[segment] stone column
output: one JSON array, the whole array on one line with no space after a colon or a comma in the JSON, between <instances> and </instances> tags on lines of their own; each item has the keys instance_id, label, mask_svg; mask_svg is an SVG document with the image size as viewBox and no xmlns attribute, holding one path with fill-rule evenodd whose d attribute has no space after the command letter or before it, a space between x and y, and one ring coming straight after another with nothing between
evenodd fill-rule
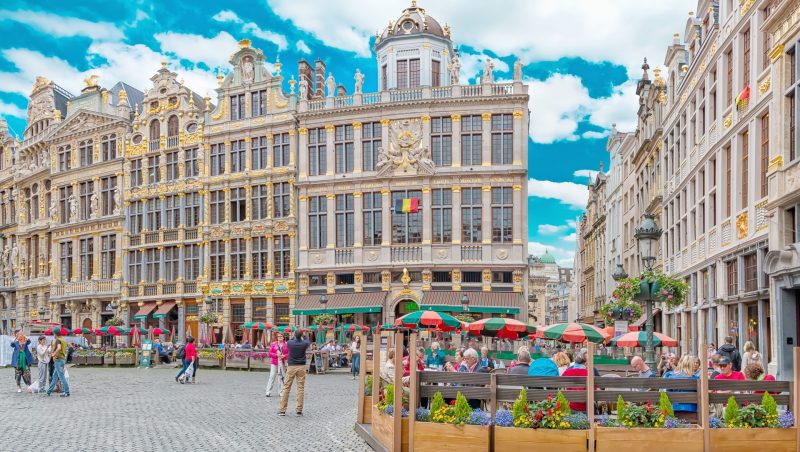
<instances>
[{"instance_id":1,"label":"stone column","mask_svg":"<svg viewBox=\"0 0 800 452\"><path fill-rule=\"evenodd\" d=\"M298 229L302 231L307 231L308 223L308 197L305 195L299 195L299 208ZM308 233L300 233L299 236L299 251L307 251L308 247Z\"/></svg>"},{"instance_id":2,"label":"stone column","mask_svg":"<svg viewBox=\"0 0 800 452\"><path fill-rule=\"evenodd\" d=\"M526 126L523 122L523 111L513 111L513 137L512 164L516 166L519 165L527 165L527 144L528 136Z\"/></svg>"},{"instance_id":3,"label":"stone column","mask_svg":"<svg viewBox=\"0 0 800 452\"><path fill-rule=\"evenodd\" d=\"M290 151L289 156L289 166L296 166L295 151L297 143L297 139L296 134L294 129L290 129L288 132L289 136Z\"/></svg>"},{"instance_id":4,"label":"stone column","mask_svg":"<svg viewBox=\"0 0 800 452\"><path fill-rule=\"evenodd\" d=\"M523 233L527 223L527 204L523 198L522 185L517 185L512 186L513 206L514 212L512 212L512 238L514 244L523 244Z\"/></svg>"},{"instance_id":5,"label":"stone column","mask_svg":"<svg viewBox=\"0 0 800 452\"><path fill-rule=\"evenodd\" d=\"M330 193L326 195L327 203L327 248L331 249L336 247L336 232L335 209L335 204L336 202L335 195Z\"/></svg>"},{"instance_id":6,"label":"stone column","mask_svg":"<svg viewBox=\"0 0 800 452\"><path fill-rule=\"evenodd\" d=\"M273 134L269 133L270 134L266 134L267 144L267 167L272 169L273 165L273 155L272 151L273 139Z\"/></svg>"},{"instance_id":7,"label":"stone column","mask_svg":"<svg viewBox=\"0 0 800 452\"><path fill-rule=\"evenodd\" d=\"M492 188L489 184L482 187L482 198L481 196L482 204L482 232L481 236L483 244L492 244L492 226L491 203L491 192Z\"/></svg>"},{"instance_id":8,"label":"stone column","mask_svg":"<svg viewBox=\"0 0 800 452\"><path fill-rule=\"evenodd\" d=\"M362 172L363 165L363 161L362 124L361 122L355 122L352 124L354 133L354 168L353 173L357 174ZM356 210L357 213L360 210Z\"/></svg>"},{"instance_id":9,"label":"stone column","mask_svg":"<svg viewBox=\"0 0 800 452\"><path fill-rule=\"evenodd\" d=\"M492 113L483 113L482 115L482 166L491 166L492 162L492 151L491 147L492 143L491 128Z\"/></svg>"},{"instance_id":10,"label":"stone column","mask_svg":"<svg viewBox=\"0 0 800 452\"><path fill-rule=\"evenodd\" d=\"M178 300L177 303L178 315L178 319L177 334L180 341L185 341L185 327L186 313L185 304L183 300Z\"/></svg>"},{"instance_id":11,"label":"stone column","mask_svg":"<svg viewBox=\"0 0 800 452\"><path fill-rule=\"evenodd\" d=\"M423 222L423 230L422 245L430 245L432 240L432 224L431 220L432 216L432 201L431 188L428 186L422 186L422 193L421 206Z\"/></svg>"},{"instance_id":12,"label":"stone column","mask_svg":"<svg viewBox=\"0 0 800 452\"><path fill-rule=\"evenodd\" d=\"M178 275L178 279L182 281L184 280L185 270L185 249L183 243L176 244L178 251L178 264L179 268ZM183 292L181 289L181 293ZM169 281L172 282L174 281Z\"/></svg>"},{"instance_id":13,"label":"stone column","mask_svg":"<svg viewBox=\"0 0 800 452\"><path fill-rule=\"evenodd\" d=\"M331 176L335 174L335 147L334 143L335 133L335 126L332 124L325 125L326 135L326 175Z\"/></svg>"},{"instance_id":14,"label":"stone column","mask_svg":"<svg viewBox=\"0 0 800 452\"><path fill-rule=\"evenodd\" d=\"M451 114L452 126L452 166L458 168L456 167L461 167L462 158L461 149L461 114Z\"/></svg>"},{"instance_id":15,"label":"stone column","mask_svg":"<svg viewBox=\"0 0 800 452\"><path fill-rule=\"evenodd\" d=\"M363 213L363 200L361 191L357 191L353 193L354 199L354 247L358 248L362 247L364 234Z\"/></svg>"},{"instance_id":16,"label":"stone column","mask_svg":"<svg viewBox=\"0 0 800 452\"><path fill-rule=\"evenodd\" d=\"M457 185L452 187L452 243L455 245L460 245L462 237L461 228L462 217L461 212L461 187Z\"/></svg>"},{"instance_id":17,"label":"stone column","mask_svg":"<svg viewBox=\"0 0 800 452\"><path fill-rule=\"evenodd\" d=\"M298 144L296 149L292 148L292 153L297 153L297 158L299 169L298 173L300 179L306 178L308 175L309 161L307 149L308 143L308 129L303 127L298 129Z\"/></svg>"},{"instance_id":18,"label":"stone column","mask_svg":"<svg viewBox=\"0 0 800 452\"><path fill-rule=\"evenodd\" d=\"M246 215L245 219L249 221L253 219L252 210L252 185L248 184L244 186L245 190L246 211Z\"/></svg>"},{"instance_id":19,"label":"stone column","mask_svg":"<svg viewBox=\"0 0 800 452\"><path fill-rule=\"evenodd\" d=\"M388 188L381 191L382 197L382 241L381 246L387 246L391 245L391 217L392 219L391 192Z\"/></svg>"},{"instance_id":20,"label":"stone column","mask_svg":"<svg viewBox=\"0 0 800 452\"><path fill-rule=\"evenodd\" d=\"M185 193L182 192L178 193L179 217L179 223L178 227L182 229L185 227L186 221L185 207L186 205Z\"/></svg>"},{"instance_id":21,"label":"stone column","mask_svg":"<svg viewBox=\"0 0 800 452\"><path fill-rule=\"evenodd\" d=\"M224 161L224 174L231 174L231 164L230 157L231 147L231 143L229 140L225 140L224 143L225 151L223 155Z\"/></svg>"},{"instance_id":22,"label":"stone column","mask_svg":"<svg viewBox=\"0 0 800 452\"><path fill-rule=\"evenodd\" d=\"M252 152L254 147L253 142L254 138L250 137L245 137L243 142L247 143L246 147L245 156L245 167L246 171L252 170Z\"/></svg>"},{"instance_id":23,"label":"stone column","mask_svg":"<svg viewBox=\"0 0 800 452\"><path fill-rule=\"evenodd\" d=\"M758 299L758 323L757 327L758 335L758 349L763 351L761 352L762 359L762 365L766 370L768 362L768 357L766 356L767 344L772 338L767 337L766 327L767 321L766 310L769 304L769 299Z\"/></svg>"}]
</instances>

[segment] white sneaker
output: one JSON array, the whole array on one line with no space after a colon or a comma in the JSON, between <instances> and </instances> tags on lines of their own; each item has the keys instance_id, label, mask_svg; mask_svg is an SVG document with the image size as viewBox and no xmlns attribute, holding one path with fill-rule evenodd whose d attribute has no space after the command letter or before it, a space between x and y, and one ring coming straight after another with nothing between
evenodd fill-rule
<instances>
[{"instance_id":1,"label":"white sneaker","mask_svg":"<svg viewBox=\"0 0 800 452\"><path fill-rule=\"evenodd\" d=\"M265 395L266 397L270 397L271 396L269 392L268 391Z\"/></svg>"},{"instance_id":2,"label":"white sneaker","mask_svg":"<svg viewBox=\"0 0 800 452\"><path fill-rule=\"evenodd\" d=\"M17 393L21 393L22 392L21 388L18 388Z\"/></svg>"}]
</instances>

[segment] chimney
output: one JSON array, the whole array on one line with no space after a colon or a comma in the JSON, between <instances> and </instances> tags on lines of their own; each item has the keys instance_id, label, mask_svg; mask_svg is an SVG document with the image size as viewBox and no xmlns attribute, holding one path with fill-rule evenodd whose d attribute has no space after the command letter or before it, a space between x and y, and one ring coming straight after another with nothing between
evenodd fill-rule
<instances>
[{"instance_id":1,"label":"chimney","mask_svg":"<svg viewBox=\"0 0 800 452\"><path fill-rule=\"evenodd\" d=\"M314 82L314 73L313 69L305 59L301 59L298 64L298 71L299 81L305 80L307 88L306 100L312 97Z\"/></svg>"},{"instance_id":2,"label":"chimney","mask_svg":"<svg viewBox=\"0 0 800 452\"><path fill-rule=\"evenodd\" d=\"M320 59L315 60L315 90L314 97L321 98L325 98L325 74L326 68L324 62Z\"/></svg>"},{"instance_id":3,"label":"chimney","mask_svg":"<svg viewBox=\"0 0 800 452\"><path fill-rule=\"evenodd\" d=\"M347 91L344 85L343 84L339 84L337 87L336 94L337 97L342 97L347 95Z\"/></svg>"}]
</instances>

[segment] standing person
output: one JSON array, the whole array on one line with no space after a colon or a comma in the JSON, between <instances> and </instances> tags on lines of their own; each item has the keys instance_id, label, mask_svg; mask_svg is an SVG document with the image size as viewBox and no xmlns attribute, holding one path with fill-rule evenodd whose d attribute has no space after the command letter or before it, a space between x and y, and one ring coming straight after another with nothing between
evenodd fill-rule
<instances>
[{"instance_id":1,"label":"standing person","mask_svg":"<svg viewBox=\"0 0 800 452\"><path fill-rule=\"evenodd\" d=\"M295 378L297 378L296 406L295 410L297 416L302 416L304 396L304 389L306 374L306 352L311 343L303 336L303 332L299 330L295 332L295 338L287 342L288 352L288 367L284 385L282 391L278 416L285 416L288 403L288 399L292 384Z\"/></svg>"},{"instance_id":2,"label":"standing person","mask_svg":"<svg viewBox=\"0 0 800 452\"><path fill-rule=\"evenodd\" d=\"M184 356L182 369L179 373L175 378L176 382L183 384L188 380L189 376L186 372L189 366L193 363L195 368L197 367L196 360L197 362L197 352L193 337L188 337L187 342L183 349Z\"/></svg>"},{"instance_id":3,"label":"standing person","mask_svg":"<svg viewBox=\"0 0 800 452\"><path fill-rule=\"evenodd\" d=\"M732 370L739 372L741 369L742 359L740 354L736 347L733 344L734 341L732 336L727 336L725 339L725 344L720 347L717 352L721 356L729 359L732 366Z\"/></svg>"},{"instance_id":4,"label":"standing person","mask_svg":"<svg viewBox=\"0 0 800 452\"><path fill-rule=\"evenodd\" d=\"M762 360L762 355L758 351L752 341L747 341L744 346L744 353L742 356L742 362L741 364L744 369L751 364L761 364Z\"/></svg>"},{"instance_id":5,"label":"standing person","mask_svg":"<svg viewBox=\"0 0 800 452\"><path fill-rule=\"evenodd\" d=\"M351 356L352 354L351 363L351 369L353 380L355 380L360 371L360 356L361 336L357 334L350 346Z\"/></svg>"},{"instance_id":6,"label":"standing person","mask_svg":"<svg viewBox=\"0 0 800 452\"><path fill-rule=\"evenodd\" d=\"M266 397L270 397L277 375L285 375L285 369L288 356L288 349L282 334L278 333L276 336L276 340L271 343L269 352L270 360L271 360L270 373L265 393Z\"/></svg>"},{"instance_id":7,"label":"standing person","mask_svg":"<svg viewBox=\"0 0 800 452\"><path fill-rule=\"evenodd\" d=\"M62 337L59 329L55 328L53 331L54 337L54 342L53 346L52 359L54 363L54 374L51 379L50 384L47 390L44 394L49 396L56 387L57 382L61 382L64 391L59 397L70 397L70 390L69 385L64 373L66 358L68 350L68 344Z\"/></svg>"},{"instance_id":8,"label":"standing person","mask_svg":"<svg viewBox=\"0 0 800 452\"><path fill-rule=\"evenodd\" d=\"M13 350L12 360L11 363L15 370L15 380L18 388L17 393L22 392L21 385L21 380L25 382L27 388L31 383L30 378L30 366L33 361L32 355L28 347L30 344L30 340L22 332L18 332L15 340L10 345Z\"/></svg>"},{"instance_id":9,"label":"standing person","mask_svg":"<svg viewBox=\"0 0 800 452\"><path fill-rule=\"evenodd\" d=\"M36 349L38 364L38 378L39 392L44 391L47 386L48 378L48 369L51 358L50 350L46 342L45 336L40 336L38 339L38 343Z\"/></svg>"}]
</instances>

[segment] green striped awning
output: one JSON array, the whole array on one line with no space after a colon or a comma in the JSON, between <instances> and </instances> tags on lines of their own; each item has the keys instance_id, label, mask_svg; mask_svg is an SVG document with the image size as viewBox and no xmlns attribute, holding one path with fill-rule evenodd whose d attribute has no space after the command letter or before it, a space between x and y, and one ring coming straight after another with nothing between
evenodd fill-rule
<instances>
[{"instance_id":1,"label":"green striped awning","mask_svg":"<svg viewBox=\"0 0 800 452\"><path fill-rule=\"evenodd\" d=\"M468 312L473 312L507 314L518 314L523 302L521 293L515 292L449 291L426 291L424 295L419 309L426 310L431 310L443 312L461 312L463 308L461 301L462 294L466 294L469 299Z\"/></svg>"},{"instance_id":2,"label":"green striped awning","mask_svg":"<svg viewBox=\"0 0 800 452\"><path fill-rule=\"evenodd\" d=\"M324 307L319 301L321 294L305 295L300 296L291 314L296 315L342 314L349 313L361 313L380 312L382 311L387 292L378 292L340 293L326 294L327 302Z\"/></svg>"},{"instance_id":3,"label":"green striped awning","mask_svg":"<svg viewBox=\"0 0 800 452\"><path fill-rule=\"evenodd\" d=\"M156 304L155 300L150 302L145 302L139 309L136 313L133 318L135 320L141 320L146 319L149 314L156 308Z\"/></svg>"}]
</instances>

